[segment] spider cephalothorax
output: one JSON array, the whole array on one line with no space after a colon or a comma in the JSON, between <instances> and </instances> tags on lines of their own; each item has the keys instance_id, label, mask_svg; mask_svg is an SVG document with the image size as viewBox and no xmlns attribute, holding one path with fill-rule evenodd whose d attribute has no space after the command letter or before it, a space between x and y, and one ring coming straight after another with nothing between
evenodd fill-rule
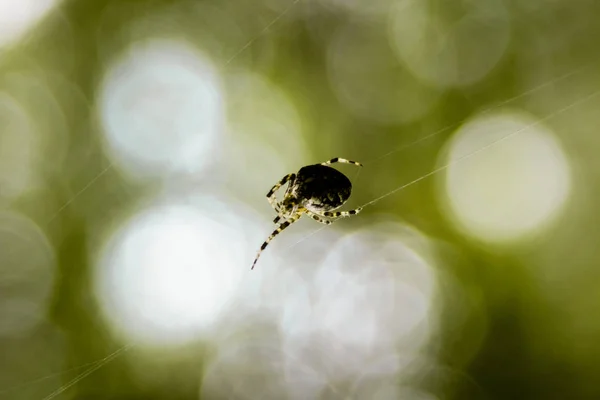
<instances>
[{"instance_id":1,"label":"spider cephalothorax","mask_svg":"<svg viewBox=\"0 0 600 400\"><path fill-rule=\"evenodd\" d=\"M303 167L296 173L289 174L282 178L267 194L267 199L278 215L272 222L276 223L283 220L276 229L262 245L252 266L253 269L261 253L272 239L283 230L296 221L305 213L317 221L326 224L330 224L337 219L360 213L360 208L349 211L334 211L343 205L350 196L352 188L350 180L343 174L329 165L338 162L362 166L360 163L340 158L335 158L326 162ZM275 196L276 191L287 182L288 186L282 201L278 201Z\"/></svg>"}]
</instances>

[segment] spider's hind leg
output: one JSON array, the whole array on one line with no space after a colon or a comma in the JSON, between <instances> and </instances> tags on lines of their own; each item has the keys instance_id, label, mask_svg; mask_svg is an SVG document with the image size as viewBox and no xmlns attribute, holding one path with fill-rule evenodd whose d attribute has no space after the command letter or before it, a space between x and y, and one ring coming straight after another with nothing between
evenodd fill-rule
<instances>
[{"instance_id":1,"label":"spider's hind leg","mask_svg":"<svg viewBox=\"0 0 600 400\"><path fill-rule=\"evenodd\" d=\"M362 164L358 162L349 160L342 158L337 157L327 161L320 164L323 165L328 166L335 163L340 163L351 164L353 165L362 167Z\"/></svg>"},{"instance_id":2,"label":"spider's hind leg","mask_svg":"<svg viewBox=\"0 0 600 400\"><path fill-rule=\"evenodd\" d=\"M283 222L278 226L261 246L252 265L251 269L255 269L254 268L262 252L275 237L290 225L296 221L303 215L300 211L290 219Z\"/></svg>"}]
</instances>

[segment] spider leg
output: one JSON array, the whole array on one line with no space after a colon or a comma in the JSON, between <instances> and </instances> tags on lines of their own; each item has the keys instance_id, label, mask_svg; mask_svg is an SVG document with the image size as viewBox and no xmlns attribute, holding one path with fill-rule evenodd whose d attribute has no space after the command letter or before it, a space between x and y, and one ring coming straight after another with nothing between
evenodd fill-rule
<instances>
[{"instance_id":1,"label":"spider leg","mask_svg":"<svg viewBox=\"0 0 600 400\"><path fill-rule=\"evenodd\" d=\"M266 196L269 202L273 208L276 212L279 212L280 207L279 203L275 197L275 192L283 185L289 181L291 181L295 180L296 174L292 173L285 176L276 184L273 187L267 194Z\"/></svg>"},{"instance_id":2,"label":"spider leg","mask_svg":"<svg viewBox=\"0 0 600 400\"><path fill-rule=\"evenodd\" d=\"M351 164L353 165L362 167L362 164L358 162L353 161L342 158L337 157L327 161L320 164L323 165L328 166L335 163L340 163Z\"/></svg>"},{"instance_id":3,"label":"spider leg","mask_svg":"<svg viewBox=\"0 0 600 400\"><path fill-rule=\"evenodd\" d=\"M346 211L327 212L323 212L323 216L330 218L340 218L347 217L349 216L358 214L362 209L363 208L357 208L357 209Z\"/></svg>"},{"instance_id":4,"label":"spider leg","mask_svg":"<svg viewBox=\"0 0 600 400\"><path fill-rule=\"evenodd\" d=\"M290 225L296 221L302 216L302 212L299 212L290 219L283 222L278 226L261 246L252 265L251 269L253 270L262 252L274 238L286 228Z\"/></svg>"},{"instance_id":5,"label":"spider leg","mask_svg":"<svg viewBox=\"0 0 600 400\"><path fill-rule=\"evenodd\" d=\"M298 215L300 215L305 212L307 212L307 210L303 207L298 205L293 201L288 204L294 204L294 205L291 211L286 211L286 213L282 214L279 209L278 211L277 209L278 215L274 218L273 223L277 224L282 219L287 221L294 218ZM281 203L277 203L277 207L281 205Z\"/></svg>"},{"instance_id":6,"label":"spider leg","mask_svg":"<svg viewBox=\"0 0 600 400\"><path fill-rule=\"evenodd\" d=\"M310 217L318 222L328 225L333 223L333 221L328 220L322 215L320 215L309 210L306 211L306 212L309 217L310 215Z\"/></svg>"}]
</instances>

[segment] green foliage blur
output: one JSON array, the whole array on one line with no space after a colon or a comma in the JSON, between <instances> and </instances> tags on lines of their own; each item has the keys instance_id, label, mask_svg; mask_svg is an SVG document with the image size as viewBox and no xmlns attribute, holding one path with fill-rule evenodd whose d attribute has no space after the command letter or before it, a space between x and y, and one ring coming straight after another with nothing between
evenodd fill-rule
<instances>
[{"instance_id":1,"label":"green foliage blur","mask_svg":"<svg viewBox=\"0 0 600 400\"><path fill-rule=\"evenodd\" d=\"M424 6L411 1L273 0L70 0L60 3L20 40L0 49L0 93L9 93L33 115L44 151L35 159L36 183L19 190L22 176L14 169L23 155L12 152L1 131L9 126L0 117L0 207L29 216L47 236L55 252L57 271L44 312L48 321L22 334L0 336L0 399L43 399L86 369L80 367L103 358L120 347L102 321L91 290L89 278L94 243L114 228L105 222L119 220L159 190L155 185L132 181L117 168L110 168L95 102L103 76L111 60L121 55L130 44L148 37L184 38L210 56L225 79L245 69L259 75L284 93L300 115L301 142L306 143L306 164L340 156L365 162L365 167L356 182L350 208L370 201L437 169L446 143L463 121L488 108L500 105L529 112L555 132L573 166L574 188L568 204L554 226L531 243L508 249L494 247L464 236L446 217L436 197L443 171L380 200L364 219L354 219L348 227L397 217L441 243L440 254L446 273L456 278L474 306L467 315L455 313L450 303L434 343L453 380L441 382L433 370L417 382L441 399L600 399L600 290L599 218L600 172L597 151L600 147L600 97L577 103L599 89L600 2L592 0L423 1ZM194 386L185 377L200 376L211 352L203 348L190 357L164 367L159 351L151 362L157 381L181 382L176 392L140 384L126 357L117 358L62 393L57 399L198 399L199 381ZM387 38L391 30L405 37L423 24L435 24L424 33L457 29L455 53L427 55L428 49L408 46L407 57L419 58L421 64L399 59ZM235 195L253 206L264 206L264 194L275 181L265 176L260 187L246 187ZM22 262L3 241L1 261L12 269ZM7 304L11 287L7 273L0 284L0 302ZM399 31L390 27L390 17L406 6ZM426 21L419 12L408 9L422 6L436 18ZM262 131L254 131L249 139L262 143ZM228 103L228 118L235 118L236 106ZM476 29L468 25L469 18L480 18ZM238 178L254 174L251 165ZM439 134L401 148L441 130ZM276 177L291 171L272 171Z\"/></svg>"}]
</instances>

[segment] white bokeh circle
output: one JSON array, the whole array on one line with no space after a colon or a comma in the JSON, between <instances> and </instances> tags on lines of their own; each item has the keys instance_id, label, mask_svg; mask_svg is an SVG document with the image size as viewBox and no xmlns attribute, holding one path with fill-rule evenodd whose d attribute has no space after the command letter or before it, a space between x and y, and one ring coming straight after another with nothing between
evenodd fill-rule
<instances>
[{"instance_id":1,"label":"white bokeh circle","mask_svg":"<svg viewBox=\"0 0 600 400\"><path fill-rule=\"evenodd\" d=\"M447 157L442 164L450 164L446 170L443 197L448 207L447 214L466 234L488 242L510 242L522 239L542 229L557 215L568 198L571 187L570 166L564 151L551 130L541 125L535 117L522 112L504 110L479 116L464 124L453 136L448 146Z\"/></svg>"},{"instance_id":2,"label":"white bokeh circle","mask_svg":"<svg viewBox=\"0 0 600 400\"><path fill-rule=\"evenodd\" d=\"M56 6L60 2L57 0L22 0L18 1L8 0L0 0L0 47L7 46L18 40L35 25Z\"/></svg>"},{"instance_id":3,"label":"white bokeh circle","mask_svg":"<svg viewBox=\"0 0 600 400\"><path fill-rule=\"evenodd\" d=\"M243 267L248 265L244 219L236 208L225 203L223 199L206 197L198 205L186 204L170 204L152 207L131 219L114 234L104 248L96 267L93 279L97 298L101 308L112 329L128 341L133 340L150 345L178 345L205 338L213 333L235 295L243 273L249 270Z\"/></svg>"},{"instance_id":4,"label":"white bokeh circle","mask_svg":"<svg viewBox=\"0 0 600 400\"><path fill-rule=\"evenodd\" d=\"M182 42L156 39L139 42L110 67L101 84L98 102L100 121L104 129L106 146L110 157L122 168L135 177L160 177L174 173L185 174L197 174L216 160L224 122L224 104L220 78L211 61L200 52Z\"/></svg>"},{"instance_id":5,"label":"white bokeh circle","mask_svg":"<svg viewBox=\"0 0 600 400\"><path fill-rule=\"evenodd\" d=\"M286 307L281 315L280 326L285 337L286 369L286 376L293 377L299 369L315 371L306 378L312 394L324 389L329 383L356 379L363 374L365 364L385 355L392 355L402 348L402 366L407 366L426 344L435 328L437 281L427 254L421 254L422 249L417 250L406 244L410 239L403 237L404 226L396 223L390 223L344 236L331 249L312 279L299 290L290 290L286 298L282 300ZM398 364L398 374L403 369Z\"/></svg>"}]
</instances>

